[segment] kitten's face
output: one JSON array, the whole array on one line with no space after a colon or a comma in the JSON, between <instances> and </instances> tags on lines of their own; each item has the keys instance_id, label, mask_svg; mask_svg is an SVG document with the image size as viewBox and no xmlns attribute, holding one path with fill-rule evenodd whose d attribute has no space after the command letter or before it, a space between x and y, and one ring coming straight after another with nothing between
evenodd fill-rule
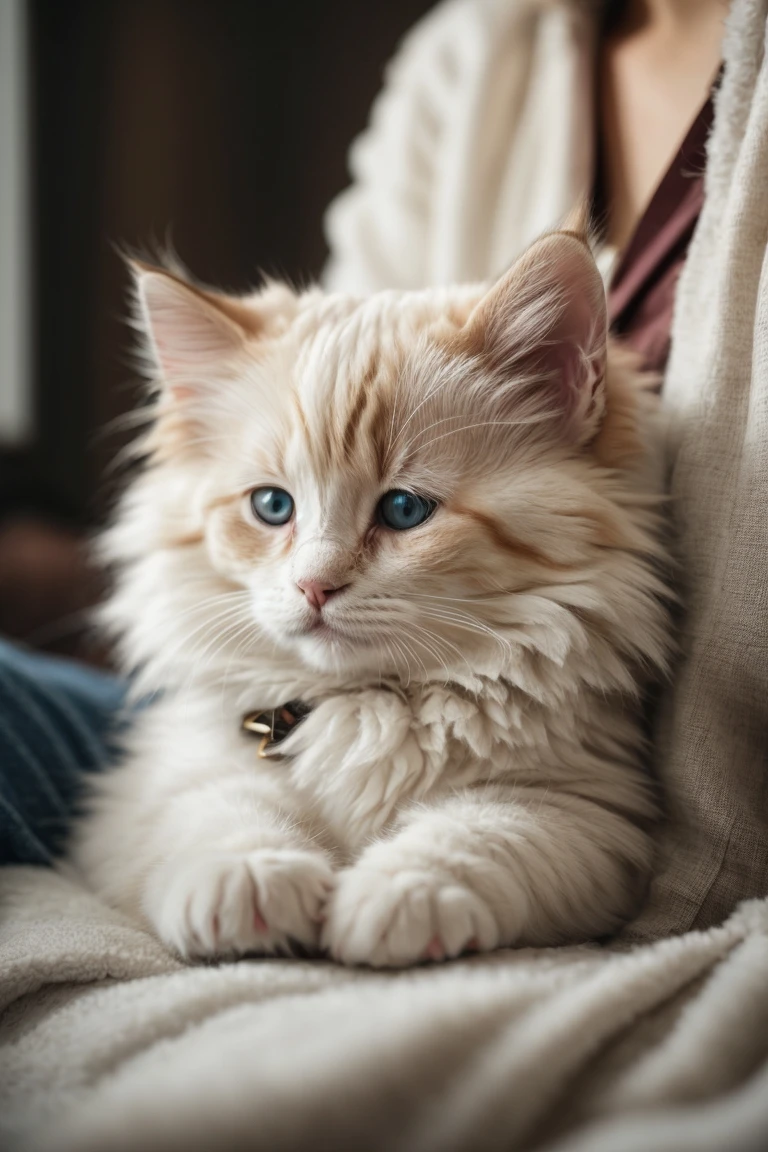
<instances>
[{"instance_id":1,"label":"kitten's face","mask_svg":"<svg viewBox=\"0 0 768 1152\"><path fill-rule=\"evenodd\" d=\"M364 302L312 293L298 298L274 287L245 303L199 295L161 273L143 270L138 277L144 313L167 388L157 439L164 462L178 469L179 496L194 505L209 565L233 587L247 592L247 610L257 630L312 669L417 677L453 670L500 646L493 622L514 623L509 594L571 577L586 561L591 542L585 528L581 476L592 466L584 446L598 425L605 350L604 294L591 257L581 241L562 235L548 238L541 260L512 272L487 295L481 289L377 296Z\"/></svg>"},{"instance_id":2,"label":"kitten's face","mask_svg":"<svg viewBox=\"0 0 768 1152\"><path fill-rule=\"evenodd\" d=\"M510 553L482 521L483 511L499 515L503 463L482 450L497 447L492 436L462 432L471 419L464 405L454 404L444 378L454 367L426 354L422 335L394 349L356 332L354 349L342 324L309 325L310 331L297 343L286 337L287 359L267 354L257 371L275 383L278 399L269 428L234 411L220 470L219 491L206 517L206 537L211 561L220 573L249 589L254 620L277 644L295 651L312 667L419 670L454 663L460 649L476 636L472 600L515 583ZM361 361L361 344L366 348L367 363Z\"/></svg>"}]
</instances>

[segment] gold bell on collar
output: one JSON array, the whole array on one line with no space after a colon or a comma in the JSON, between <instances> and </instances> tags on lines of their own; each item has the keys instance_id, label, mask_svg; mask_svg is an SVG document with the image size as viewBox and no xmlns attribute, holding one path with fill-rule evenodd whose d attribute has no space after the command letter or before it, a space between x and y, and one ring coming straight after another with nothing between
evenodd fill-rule
<instances>
[{"instance_id":1,"label":"gold bell on collar","mask_svg":"<svg viewBox=\"0 0 768 1152\"><path fill-rule=\"evenodd\" d=\"M309 712L308 706L298 701L292 701L274 709L250 712L243 717L241 727L246 732L260 737L257 753L259 758L274 758L279 756L279 745Z\"/></svg>"}]
</instances>

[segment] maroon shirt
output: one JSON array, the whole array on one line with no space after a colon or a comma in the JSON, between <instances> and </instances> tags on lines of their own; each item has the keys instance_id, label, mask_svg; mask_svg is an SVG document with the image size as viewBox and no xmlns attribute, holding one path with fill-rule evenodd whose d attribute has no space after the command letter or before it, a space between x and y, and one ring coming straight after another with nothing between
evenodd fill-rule
<instances>
[{"instance_id":1,"label":"maroon shirt","mask_svg":"<svg viewBox=\"0 0 768 1152\"><path fill-rule=\"evenodd\" d=\"M645 369L663 373L669 353L671 327L676 286L704 199L703 175L706 162L706 143L713 121L713 100L710 94L667 171L663 177L615 267L608 290L608 307L611 330L640 355ZM600 187L595 202L600 203Z\"/></svg>"}]
</instances>

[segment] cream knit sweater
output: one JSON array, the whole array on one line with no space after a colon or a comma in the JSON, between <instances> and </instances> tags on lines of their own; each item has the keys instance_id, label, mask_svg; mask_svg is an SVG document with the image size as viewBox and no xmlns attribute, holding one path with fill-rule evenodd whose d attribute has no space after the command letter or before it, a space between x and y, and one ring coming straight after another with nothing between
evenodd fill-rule
<instances>
[{"instance_id":1,"label":"cream knit sweater","mask_svg":"<svg viewBox=\"0 0 768 1152\"><path fill-rule=\"evenodd\" d=\"M482 279L501 272L530 241L562 218L580 197L589 192L593 168L593 5L542 0L449 0L439 5L409 34L388 70L384 89L374 105L369 128L353 145L350 162L354 183L329 209L327 231L332 254L325 276L328 287L363 293L391 287L414 288L450 282Z\"/></svg>"}]
</instances>

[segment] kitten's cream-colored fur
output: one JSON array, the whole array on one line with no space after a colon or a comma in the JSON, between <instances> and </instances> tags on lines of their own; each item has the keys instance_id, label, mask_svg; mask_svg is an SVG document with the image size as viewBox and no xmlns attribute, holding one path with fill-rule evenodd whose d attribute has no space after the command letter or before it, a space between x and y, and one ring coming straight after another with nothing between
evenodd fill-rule
<instances>
[{"instance_id":1,"label":"kitten's cream-colored fur","mask_svg":"<svg viewBox=\"0 0 768 1152\"><path fill-rule=\"evenodd\" d=\"M119 575L106 615L140 691L162 695L138 717L120 765L97 783L90 814L77 830L71 857L108 901L147 920L165 943L189 957L323 947L341 962L396 966L505 945L542 945L593 938L612 931L632 912L648 875L654 800L642 765L637 703L649 676L663 667L668 641L651 405L636 374L607 342L604 291L590 251L580 236L562 231L542 238L496 285L380 295L363 300L271 285L240 301L195 288L160 270L136 266L138 300L158 385L145 467L126 495L104 549ZM242 714L297 698L313 706L275 761L258 759L256 742L241 731ZM434 513L417 527L397 532L376 518L380 498L395 488L436 501ZM296 511L285 526L267 526L252 511L251 492L267 485L288 491Z\"/></svg>"}]
</instances>

